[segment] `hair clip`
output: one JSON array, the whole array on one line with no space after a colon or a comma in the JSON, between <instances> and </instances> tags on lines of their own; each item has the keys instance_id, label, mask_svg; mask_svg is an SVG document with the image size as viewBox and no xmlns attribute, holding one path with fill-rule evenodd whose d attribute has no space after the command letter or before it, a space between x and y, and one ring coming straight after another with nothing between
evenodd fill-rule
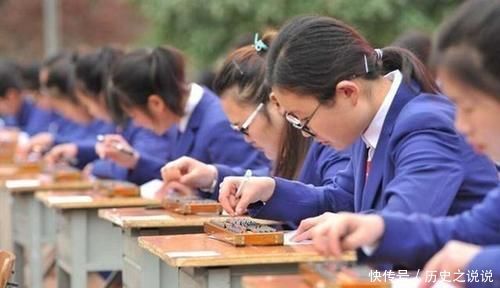
<instances>
[{"instance_id":1,"label":"hair clip","mask_svg":"<svg viewBox=\"0 0 500 288\"><path fill-rule=\"evenodd\" d=\"M236 68L239 72L241 74L239 75L244 75L244 73L241 68L235 60L233 58L232 63Z\"/></svg>"},{"instance_id":2,"label":"hair clip","mask_svg":"<svg viewBox=\"0 0 500 288\"><path fill-rule=\"evenodd\" d=\"M364 56L364 64L366 73L369 73L369 71L367 59L366 55L362 55Z\"/></svg>"},{"instance_id":3,"label":"hair clip","mask_svg":"<svg viewBox=\"0 0 500 288\"><path fill-rule=\"evenodd\" d=\"M254 41L254 45L253 45L256 51L259 52L263 50L265 50L264 51L268 49L268 46L261 40L263 39L259 39L258 34L257 32L255 35Z\"/></svg>"},{"instance_id":4,"label":"hair clip","mask_svg":"<svg viewBox=\"0 0 500 288\"><path fill-rule=\"evenodd\" d=\"M377 61L382 60L383 55L383 51L384 50L380 49L376 48L378 49L374 49L374 51L376 54Z\"/></svg>"}]
</instances>

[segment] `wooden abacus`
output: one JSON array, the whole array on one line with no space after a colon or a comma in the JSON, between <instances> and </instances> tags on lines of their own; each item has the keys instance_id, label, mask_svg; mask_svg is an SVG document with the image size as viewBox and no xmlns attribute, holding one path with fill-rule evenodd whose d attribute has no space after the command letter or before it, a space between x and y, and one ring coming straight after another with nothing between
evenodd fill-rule
<instances>
[{"instance_id":1,"label":"wooden abacus","mask_svg":"<svg viewBox=\"0 0 500 288\"><path fill-rule=\"evenodd\" d=\"M166 209L173 212L185 215L200 214L222 214L222 208L221 204L214 200L210 199L206 199L195 196L183 196L171 193L165 197L162 201L162 206Z\"/></svg>"},{"instance_id":2,"label":"wooden abacus","mask_svg":"<svg viewBox=\"0 0 500 288\"><path fill-rule=\"evenodd\" d=\"M14 164L16 168L16 174L30 174L30 175L42 173L43 168L40 161L20 161Z\"/></svg>"},{"instance_id":3,"label":"wooden abacus","mask_svg":"<svg viewBox=\"0 0 500 288\"><path fill-rule=\"evenodd\" d=\"M63 182L80 181L83 179L82 172L79 170L75 168L68 165L58 165L52 169L49 173L52 174L52 180L55 182Z\"/></svg>"},{"instance_id":4,"label":"wooden abacus","mask_svg":"<svg viewBox=\"0 0 500 288\"><path fill-rule=\"evenodd\" d=\"M300 264L299 268L299 272L309 287L314 288L391 288L391 282L375 281L369 278L369 269L367 269L363 266L350 268L342 262L323 262L319 263Z\"/></svg>"},{"instance_id":5,"label":"wooden abacus","mask_svg":"<svg viewBox=\"0 0 500 288\"><path fill-rule=\"evenodd\" d=\"M100 180L96 182L94 190L99 193L108 197L140 197L140 191L138 186L132 183L123 181L109 180Z\"/></svg>"},{"instance_id":6,"label":"wooden abacus","mask_svg":"<svg viewBox=\"0 0 500 288\"><path fill-rule=\"evenodd\" d=\"M284 235L283 231L278 231L274 228L270 226L257 223L257 222L248 218L229 218L231 219L217 220L213 220L205 223L204 230L210 237L229 243L235 246L244 246L251 245L260 246L283 245L284 241Z\"/></svg>"}]
</instances>

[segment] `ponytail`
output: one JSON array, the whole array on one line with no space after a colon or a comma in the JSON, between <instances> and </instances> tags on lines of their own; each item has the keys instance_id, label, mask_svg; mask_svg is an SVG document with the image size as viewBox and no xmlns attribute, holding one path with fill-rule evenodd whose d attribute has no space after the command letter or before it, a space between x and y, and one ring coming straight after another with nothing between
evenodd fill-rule
<instances>
[{"instance_id":1,"label":"ponytail","mask_svg":"<svg viewBox=\"0 0 500 288\"><path fill-rule=\"evenodd\" d=\"M437 93L439 89L431 75L430 71L428 69L413 53L406 49L392 46L382 49L383 55L381 63L382 67L380 74L386 74L397 69L401 71L404 79L408 80L409 79L415 80L419 85L424 93Z\"/></svg>"},{"instance_id":2,"label":"ponytail","mask_svg":"<svg viewBox=\"0 0 500 288\"><path fill-rule=\"evenodd\" d=\"M185 67L184 58L181 52L172 47L157 47L151 51L143 50L139 50L128 54L121 58L115 66L112 72L111 81L111 88L121 104L124 108L138 107L148 112L146 109L149 96L154 94L158 95L162 99L172 112L180 116L183 114L182 102L187 90L185 79Z\"/></svg>"}]
</instances>

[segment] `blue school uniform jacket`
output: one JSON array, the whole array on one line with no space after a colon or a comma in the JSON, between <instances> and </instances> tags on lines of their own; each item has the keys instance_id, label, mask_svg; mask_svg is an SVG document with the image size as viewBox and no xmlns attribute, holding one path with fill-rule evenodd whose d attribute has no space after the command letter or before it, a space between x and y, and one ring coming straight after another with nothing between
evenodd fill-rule
<instances>
[{"instance_id":1,"label":"blue school uniform jacket","mask_svg":"<svg viewBox=\"0 0 500 288\"><path fill-rule=\"evenodd\" d=\"M345 169L350 159L350 151L337 151L332 148L319 143L315 141L313 141L305 158L297 180L303 183L315 186L322 186L331 184L334 178L339 171ZM281 180L286 181L286 178Z\"/></svg>"},{"instance_id":2,"label":"blue school uniform jacket","mask_svg":"<svg viewBox=\"0 0 500 288\"><path fill-rule=\"evenodd\" d=\"M186 129L183 133L179 132L177 126L172 127L168 132L172 140L169 155L169 160L174 160L182 156L189 156L207 164L222 164L232 167L243 167L254 170L268 169L270 164L263 154L255 149L249 144L245 142L241 134L231 128L230 124L223 111L217 96L207 88L203 88L204 92L202 98L195 108L189 119ZM137 176L150 177L150 179L161 178L160 173L161 167L167 163L153 157L143 157L141 156L138 163L139 168L135 169Z\"/></svg>"},{"instance_id":3,"label":"blue school uniform jacket","mask_svg":"<svg viewBox=\"0 0 500 288\"><path fill-rule=\"evenodd\" d=\"M112 133L116 131L116 126L112 124L99 120L95 120L87 125L78 125L74 132L70 134L69 139L75 139L66 142L74 142L78 148L78 152L76 157L77 161L76 167L81 168L85 167L85 165L92 161L96 160L98 157L95 151L95 146L97 139L97 135L102 134L107 134Z\"/></svg>"},{"instance_id":4,"label":"blue school uniform jacket","mask_svg":"<svg viewBox=\"0 0 500 288\"><path fill-rule=\"evenodd\" d=\"M500 245L500 187L497 187L479 204L470 210L455 216L435 218L425 215L414 214L409 216L396 213L383 213L385 232L379 243L377 248L367 260L374 260L378 262L389 262L403 265L407 267L421 267L450 240L456 240L481 245ZM493 255L498 255L498 249L487 250L497 254L482 253L471 263L470 267L488 265L490 269L495 269L498 281L500 281L500 258L492 259Z\"/></svg>"},{"instance_id":5,"label":"blue school uniform jacket","mask_svg":"<svg viewBox=\"0 0 500 288\"><path fill-rule=\"evenodd\" d=\"M396 94L385 119L378 144L371 163L371 171L366 181L366 145L360 138L352 147L351 160L346 169L337 174L332 184L321 187L314 187L277 178L275 192L271 198L256 215L258 217L296 222L308 217L316 216L328 211L343 211L368 212L378 210L397 211L407 213L418 212L437 216L455 214L471 208L474 204L482 200L485 194L497 185L497 178L494 164L483 156L477 155L454 128L454 107L443 95L422 94L416 84L411 85L403 81Z\"/></svg>"},{"instance_id":6,"label":"blue school uniform jacket","mask_svg":"<svg viewBox=\"0 0 500 288\"><path fill-rule=\"evenodd\" d=\"M57 120L56 114L51 111L47 111L37 107L35 103L28 99L23 99L20 109L15 116L9 116L5 117L4 121L6 126L16 127L25 132L29 135L32 136L38 133L45 132L49 131L50 126Z\"/></svg>"},{"instance_id":7,"label":"blue school uniform jacket","mask_svg":"<svg viewBox=\"0 0 500 288\"><path fill-rule=\"evenodd\" d=\"M167 137L161 137L146 129L138 127L130 120L123 126L123 128L116 131L123 136L126 141L137 151L142 155L148 155L166 163L167 160L168 150L169 145ZM140 185L150 180L148 177L144 178L136 177L134 171L121 166L110 160L103 159L99 159L92 162L93 167L92 172L93 175L100 178L104 178L126 180Z\"/></svg>"}]
</instances>

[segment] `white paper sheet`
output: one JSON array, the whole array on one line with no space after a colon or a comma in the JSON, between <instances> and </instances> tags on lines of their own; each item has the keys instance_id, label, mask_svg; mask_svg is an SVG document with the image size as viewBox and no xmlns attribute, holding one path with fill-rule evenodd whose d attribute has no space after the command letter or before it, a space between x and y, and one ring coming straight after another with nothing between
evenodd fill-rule
<instances>
[{"instance_id":1,"label":"white paper sheet","mask_svg":"<svg viewBox=\"0 0 500 288\"><path fill-rule=\"evenodd\" d=\"M302 240L304 241L297 242L291 239L296 235L296 232L298 231L294 230L292 231L288 231L284 233L284 245L297 245L312 244L312 240Z\"/></svg>"},{"instance_id":2,"label":"white paper sheet","mask_svg":"<svg viewBox=\"0 0 500 288\"><path fill-rule=\"evenodd\" d=\"M154 199L155 197L156 192L160 190L163 186L164 182L158 179L155 179L148 182L147 182L140 186L140 193L141 197L148 199Z\"/></svg>"},{"instance_id":3,"label":"white paper sheet","mask_svg":"<svg viewBox=\"0 0 500 288\"><path fill-rule=\"evenodd\" d=\"M221 255L218 252L209 250L201 250L199 251L176 251L164 253L169 257L172 258L181 258L200 257L213 257Z\"/></svg>"},{"instance_id":4,"label":"white paper sheet","mask_svg":"<svg viewBox=\"0 0 500 288\"><path fill-rule=\"evenodd\" d=\"M15 180L7 180L5 183L5 185L7 189L26 188L34 187L35 188L40 186L41 185L41 181L37 179L19 179Z\"/></svg>"},{"instance_id":5,"label":"white paper sheet","mask_svg":"<svg viewBox=\"0 0 500 288\"><path fill-rule=\"evenodd\" d=\"M69 195L67 196L52 196L48 197L48 202L52 204L71 203L85 203L92 202L93 198L87 195Z\"/></svg>"}]
</instances>

